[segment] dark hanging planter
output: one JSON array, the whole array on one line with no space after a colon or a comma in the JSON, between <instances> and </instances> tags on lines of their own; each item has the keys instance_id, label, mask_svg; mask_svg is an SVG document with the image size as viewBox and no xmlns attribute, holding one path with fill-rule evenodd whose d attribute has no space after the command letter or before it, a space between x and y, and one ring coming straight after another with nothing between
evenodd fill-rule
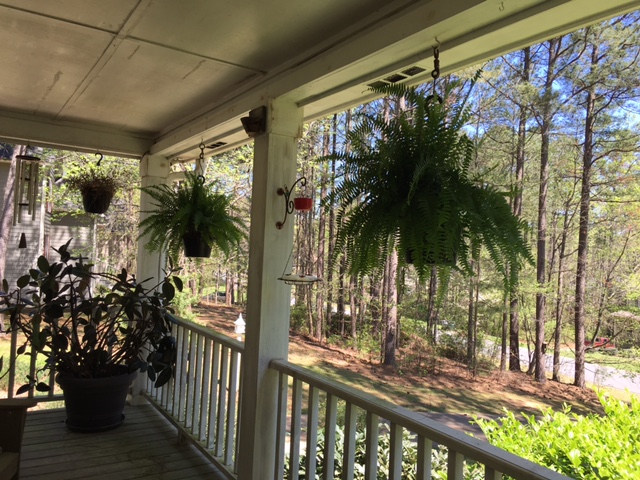
<instances>
[{"instance_id":1,"label":"dark hanging planter","mask_svg":"<svg viewBox=\"0 0 640 480\"><path fill-rule=\"evenodd\" d=\"M81 193L83 202L84 210L88 213L101 214L105 213L108 209L115 193L113 189L107 189L100 186L93 186L89 185L82 188Z\"/></svg>"},{"instance_id":2,"label":"dark hanging planter","mask_svg":"<svg viewBox=\"0 0 640 480\"><path fill-rule=\"evenodd\" d=\"M424 263L426 265L443 266L447 266L454 267L457 261L457 257L455 254L451 256L443 253L437 256L431 251L426 253L426 257ZM412 248L405 251L405 260L408 265L413 265L416 260L415 256L415 252Z\"/></svg>"},{"instance_id":3,"label":"dark hanging planter","mask_svg":"<svg viewBox=\"0 0 640 480\"><path fill-rule=\"evenodd\" d=\"M205 241L204 241L200 232L191 232L183 235L184 251L186 257L199 257L206 258L210 257L212 249L211 245Z\"/></svg>"},{"instance_id":4,"label":"dark hanging planter","mask_svg":"<svg viewBox=\"0 0 640 480\"><path fill-rule=\"evenodd\" d=\"M80 432L97 432L112 429L121 425L124 420L123 412L129 387L137 375L137 371L128 374L128 368L123 366L123 373L109 377L99 378L78 378L62 372L57 375L56 380L63 391L64 395L67 418L66 423L70 430Z\"/></svg>"}]
</instances>

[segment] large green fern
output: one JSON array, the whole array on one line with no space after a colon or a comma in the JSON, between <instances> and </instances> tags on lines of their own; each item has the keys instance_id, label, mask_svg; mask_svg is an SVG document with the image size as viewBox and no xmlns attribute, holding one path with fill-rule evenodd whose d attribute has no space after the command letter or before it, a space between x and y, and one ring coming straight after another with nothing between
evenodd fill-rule
<instances>
[{"instance_id":1,"label":"large green fern","mask_svg":"<svg viewBox=\"0 0 640 480\"><path fill-rule=\"evenodd\" d=\"M401 257L413 263L421 280L429 276L433 265L444 265L472 274L471 259L479 254L481 246L485 247L497 269L503 274L506 288L511 288L523 262L534 262L524 238L525 224L513 214L505 196L493 187L472 181L469 176L469 169L474 153L474 144L463 131L469 117L463 102L459 105L440 102L414 88L396 84L373 89L382 94L405 98L407 108L388 120L381 114L366 116L346 135L350 149L330 156L340 164L341 176L334 190L325 200L327 208L337 208L336 257L343 254L352 274L367 274L379 268L392 248L397 248Z\"/></svg>"},{"instance_id":2,"label":"large green fern","mask_svg":"<svg viewBox=\"0 0 640 480\"><path fill-rule=\"evenodd\" d=\"M194 172L185 172L185 180L177 187L165 184L140 188L154 200L154 210L146 211L150 214L140 222L141 233L139 237L149 236L145 247L152 251L160 251L165 248L170 257L176 260L183 246L183 237L198 231L205 242L220 249L224 253L228 255L232 247L240 242L245 236L245 225L241 218L235 215L232 208L232 197L216 190L215 184L208 183Z\"/></svg>"}]
</instances>

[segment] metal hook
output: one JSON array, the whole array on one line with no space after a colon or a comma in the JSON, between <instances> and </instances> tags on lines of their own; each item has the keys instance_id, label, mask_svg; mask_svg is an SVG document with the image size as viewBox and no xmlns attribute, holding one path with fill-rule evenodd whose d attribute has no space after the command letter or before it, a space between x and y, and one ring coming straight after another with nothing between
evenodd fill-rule
<instances>
[{"instance_id":1,"label":"metal hook","mask_svg":"<svg viewBox=\"0 0 640 480\"><path fill-rule=\"evenodd\" d=\"M290 197L295 187L299 182L302 187L306 187L306 178L303 176L296 180L290 190L285 184L284 188L278 188L276 193L281 196L285 196L285 215L283 220L276 222L276 226L278 229L282 229L286 221L288 215L293 213L294 209L294 201Z\"/></svg>"},{"instance_id":2,"label":"metal hook","mask_svg":"<svg viewBox=\"0 0 640 480\"><path fill-rule=\"evenodd\" d=\"M98 151L95 154L96 157L98 157L97 166L99 167L103 158L103 154Z\"/></svg>"}]
</instances>

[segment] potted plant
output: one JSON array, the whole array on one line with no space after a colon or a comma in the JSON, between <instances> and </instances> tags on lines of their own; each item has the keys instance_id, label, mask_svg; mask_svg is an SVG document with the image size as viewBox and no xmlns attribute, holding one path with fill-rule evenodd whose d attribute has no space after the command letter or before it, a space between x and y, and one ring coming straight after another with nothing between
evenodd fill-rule
<instances>
[{"instance_id":1,"label":"potted plant","mask_svg":"<svg viewBox=\"0 0 640 480\"><path fill-rule=\"evenodd\" d=\"M140 222L140 237L148 236L146 247L150 250L160 251L165 248L170 257L175 259L183 248L187 257L210 257L211 247L215 246L228 255L232 247L240 242L245 236L245 227L242 219L235 215L232 206L232 197L220 191L217 184L206 182L203 176L187 171L183 182L176 186L164 184L140 188L153 198L155 210L144 212L150 214Z\"/></svg>"},{"instance_id":2,"label":"potted plant","mask_svg":"<svg viewBox=\"0 0 640 480\"><path fill-rule=\"evenodd\" d=\"M91 264L84 263L82 257L72 256L67 243L56 250L61 260L51 263L42 255L37 262L37 266L17 280L17 288L10 291L7 281L3 279L3 312L9 314L10 330L16 330L23 335L24 343L19 347L18 352L45 358L35 377L28 377L28 382L17 390L19 395L34 387L40 391L49 390L48 385L37 380L45 372L52 371L64 394L68 427L74 430L93 431L117 427L124 419L122 413L128 389L138 371L145 371L158 388L172 377L175 354L175 341L171 334L171 304L176 289L182 290L182 280L170 274L157 285L147 288L143 282L139 283L124 269L118 274L94 272Z\"/></svg>"},{"instance_id":3,"label":"potted plant","mask_svg":"<svg viewBox=\"0 0 640 480\"><path fill-rule=\"evenodd\" d=\"M103 214L108 210L115 193L120 186L119 174L112 168L105 167L100 164L102 158L97 162L86 162L75 165L70 172L65 178L65 182L71 189L79 191L82 197L84 210L88 213Z\"/></svg>"},{"instance_id":4,"label":"potted plant","mask_svg":"<svg viewBox=\"0 0 640 480\"><path fill-rule=\"evenodd\" d=\"M383 114L365 115L354 129L347 134L348 151L339 152L329 157L338 161L343 170L335 189L324 201L326 208L337 207L336 255L343 253L352 273L366 274L383 265L387 254L394 248L398 249L400 257L414 265L421 280L429 277L433 265L452 267L471 274L471 258L478 254L480 246L484 246L508 285L512 284L523 261L533 262L532 257L524 238L525 223L513 215L505 195L490 185L471 179L469 170L474 154L474 143L463 131L469 115L463 103L449 105L449 99L437 99L415 88L394 84L373 89L379 93L406 98L406 109L388 120Z\"/></svg>"}]
</instances>

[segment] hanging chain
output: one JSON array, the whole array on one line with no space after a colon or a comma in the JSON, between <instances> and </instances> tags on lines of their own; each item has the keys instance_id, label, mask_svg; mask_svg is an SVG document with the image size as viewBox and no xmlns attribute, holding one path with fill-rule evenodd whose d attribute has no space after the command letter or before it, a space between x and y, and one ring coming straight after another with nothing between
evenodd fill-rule
<instances>
[{"instance_id":1,"label":"hanging chain","mask_svg":"<svg viewBox=\"0 0 640 480\"><path fill-rule=\"evenodd\" d=\"M434 68L431 73L433 80L433 94L434 98L437 98L436 86L436 82L440 75L440 68L439 51L439 47L435 46L433 49L434 55Z\"/></svg>"},{"instance_id":2,"label":"hanging chain","mask_svg":"<svg viewBox=\"0 0 640 480\"><path fill-rule=\"evenodd\" d=\"M200 152L196 166L196 170L200 170L204 174L204 150L206 146L205 145L202 141L199 145ZM198 174L198 179L203 183L204 183L205 179L204 175L200 174L199 176Z\"/></svg>"}]
</instances>

